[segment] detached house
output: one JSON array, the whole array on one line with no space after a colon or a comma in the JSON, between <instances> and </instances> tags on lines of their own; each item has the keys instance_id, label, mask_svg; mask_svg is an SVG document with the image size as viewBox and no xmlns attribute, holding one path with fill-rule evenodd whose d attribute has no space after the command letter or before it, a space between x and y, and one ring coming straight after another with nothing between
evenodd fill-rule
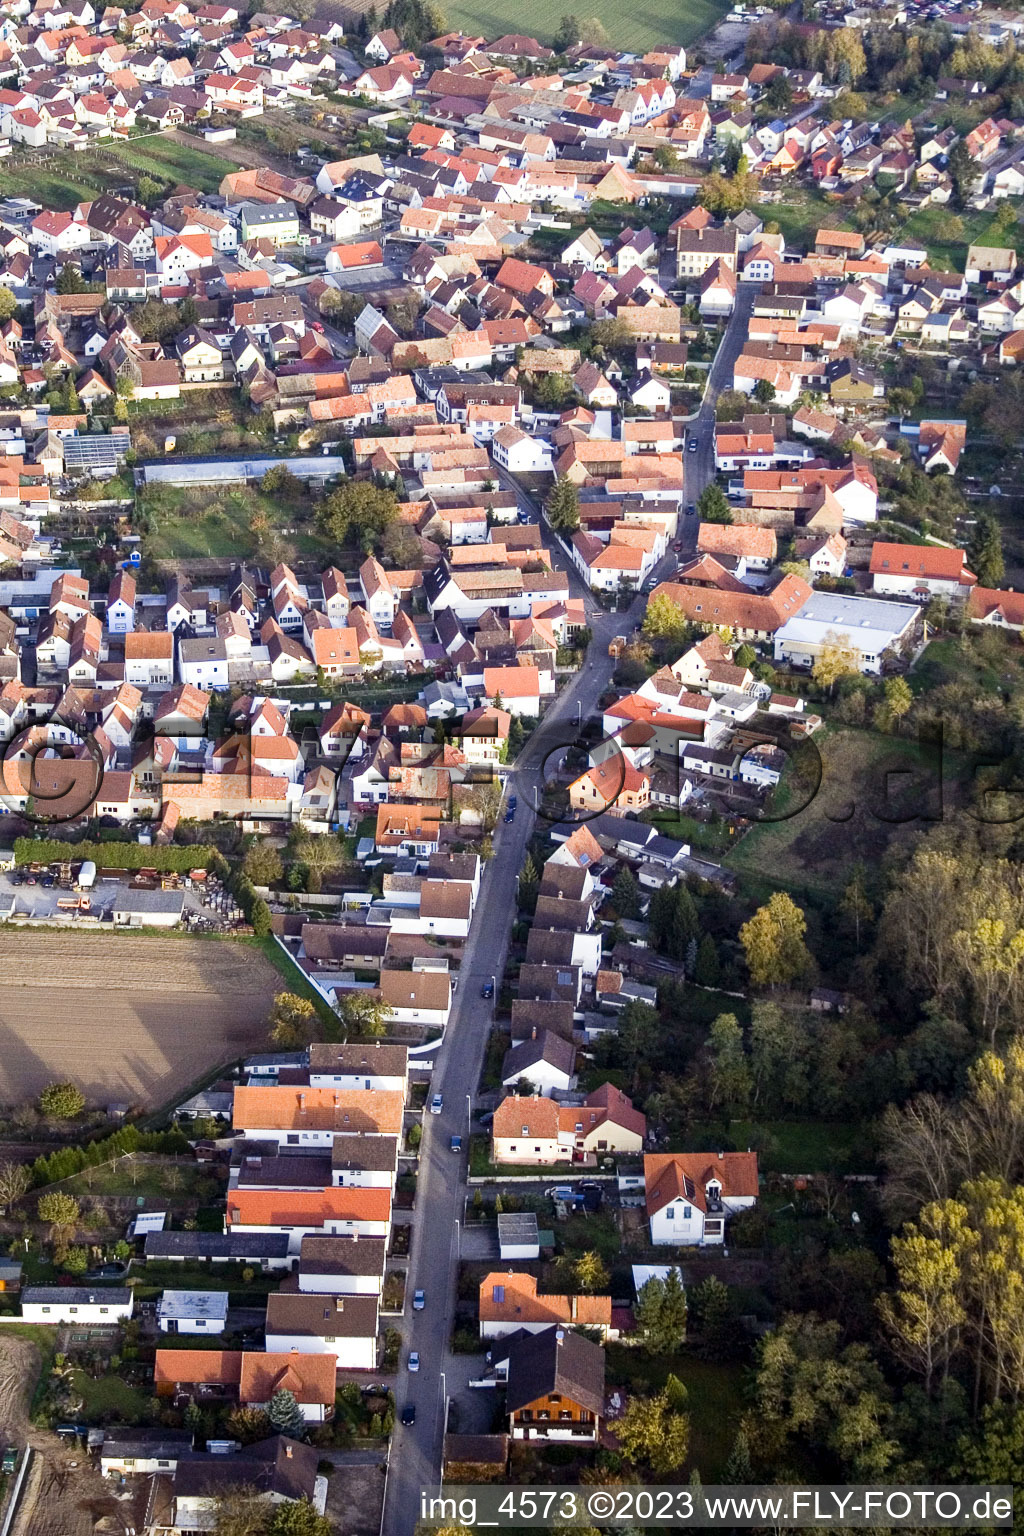
<instances>
[{"instance_id":1,"label":"detached house","mask_svg":"<svg viewBox=\"0 0 1024 1536\"><path fill-rule=\"evenodd\" d=\"M726 1221L730 1215L755 1206L759 1190L756 1152L648 1154L644 1159L646 1205L652 1243L656 1245L700 1246L724 1243Z\"/></svg>"}]
</instances>

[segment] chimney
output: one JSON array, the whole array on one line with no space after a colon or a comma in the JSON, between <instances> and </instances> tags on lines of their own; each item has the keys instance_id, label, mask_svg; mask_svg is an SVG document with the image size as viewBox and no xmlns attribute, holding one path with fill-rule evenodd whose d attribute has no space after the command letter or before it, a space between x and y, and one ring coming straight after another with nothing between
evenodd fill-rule
<instances>
[{"instance_id":1,"label":"chimney","mask_svg":"<svg viewBox=\"0 0 1024 1536\"><path fill-rule=\"evenodd\" d=\"M570 1308L571 1320L574 1321L577 1319L578 1311L578 1298L575 1294L570 1297Z\"/></svg>"},{"instance_id":2,"label":"chimney","mask_svg":"<svg viewBox=\"0 0 1024 1536\"><path fill-rule=\"evenodd\" d=\"M724 1152L720 1150L718 1153L718 1160L721 1161L724 1159Z\"/></svg>"},{"instance_id":3,"label":"chimney","mask_svg":"<svg viewBox=\"0 0 1024 1536\"><path fill-rule=\"evenodd\" d=\"M563 1328L558 1328L556 1332L556 1343L559 1348L563 1345L565 1335Z\"/></svg>"},{"instance_id":4,"label":"chimney","mask_svg":"<svg viewBox=\"0 0 1024 1536\"><path fill-rule=\"evenodd\" d=\"M531 1027L531 1034L530 1036L531 1040L536 1040L537 1036L537 1029L535 1025Z\"/></svg>"},{"instance_id":5,"label":"chimney","mask_svg":"<svg viewBox=\"0 0 1024 1536\"><path fill-rule=\"evenodd\" d=\"M285 1444L285 1455L286 1459L292 1459L293 1455L293 1448L291 1444Z\"/></svg>"}]
</instances>

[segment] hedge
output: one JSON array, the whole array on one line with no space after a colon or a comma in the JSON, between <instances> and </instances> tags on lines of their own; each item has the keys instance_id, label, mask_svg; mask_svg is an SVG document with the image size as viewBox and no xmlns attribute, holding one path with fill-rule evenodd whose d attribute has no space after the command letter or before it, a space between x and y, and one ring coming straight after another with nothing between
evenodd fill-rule
<instances>
[{"instance_id":1,"label":"hedge","mask_svg":"<svg viewBox=\"0 0 1024 1536\"><path fill-rule=\"evenodd\" d=\"M126 1125L105 1139L88 1142L87 1147L73 1146L59 1149L48 1155L38 1157L31 1166L32 1183L36 1187L55 1183L71 1177L87 1168L100 1166L122 1156L137 1152L162 1153L172 1155L182 1155L191 1149L188 1140L180 1130L157 1132L143 1132L133 1125Z\"/></svg>"},{"instance_id":2,"label":"hedge","mask_svg":"<svg viewBox=\"0 0 1024 1536\"><path fill-rule=\"evenodd\" d=\"M174 846L146 846L135 843L118 844L85 842L73 844L52 839L35 839L23 837L15 840L14 849L17 864L64 862L93 860L98 867L131 870L153 868L161 872L187 873L194 868L208 869L218 851L210 845Z\"/></svg>"}]
</instances>

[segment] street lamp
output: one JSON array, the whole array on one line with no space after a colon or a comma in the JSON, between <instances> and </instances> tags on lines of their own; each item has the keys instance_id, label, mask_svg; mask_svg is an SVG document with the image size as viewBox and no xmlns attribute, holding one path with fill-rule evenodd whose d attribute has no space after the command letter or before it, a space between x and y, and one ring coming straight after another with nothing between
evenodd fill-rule
<instances>
[{"instance_id":1,"label":"street lamp","mask_svg":"<svg viewBox=\"0 0 1024 1536\"><path fill-rule=\"evenodd\" d=\"M467 1115L467 1123L468 1131L471 1135L472 1123L472 1114L471 1093L466 1093ZM494 979L492 976L492 989Z\"/></svg>"}]
</instances>

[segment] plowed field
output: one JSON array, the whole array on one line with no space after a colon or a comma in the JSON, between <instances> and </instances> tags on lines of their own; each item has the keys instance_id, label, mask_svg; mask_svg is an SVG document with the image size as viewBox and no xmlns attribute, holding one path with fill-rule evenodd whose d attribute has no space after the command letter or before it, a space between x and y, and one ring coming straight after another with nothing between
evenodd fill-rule
<instances>
[{"instance_id":1,"label":"plowed field","mask_svg":"<svg viewBox=\"0 0 1024 1536\"><path fill-rule=\"evenodd\" d=\"M282 985L276 971L250 946L206 940L108 934L68 934L46 929L6 930L0 934L0 1103L15 1104L36 1096L49 1081L70 1079L78 1083L90 1102L123 1101L133 1105L159 1105L212 1067L264 1045L270 1002Z\"/></svg>"}]
</instances>

